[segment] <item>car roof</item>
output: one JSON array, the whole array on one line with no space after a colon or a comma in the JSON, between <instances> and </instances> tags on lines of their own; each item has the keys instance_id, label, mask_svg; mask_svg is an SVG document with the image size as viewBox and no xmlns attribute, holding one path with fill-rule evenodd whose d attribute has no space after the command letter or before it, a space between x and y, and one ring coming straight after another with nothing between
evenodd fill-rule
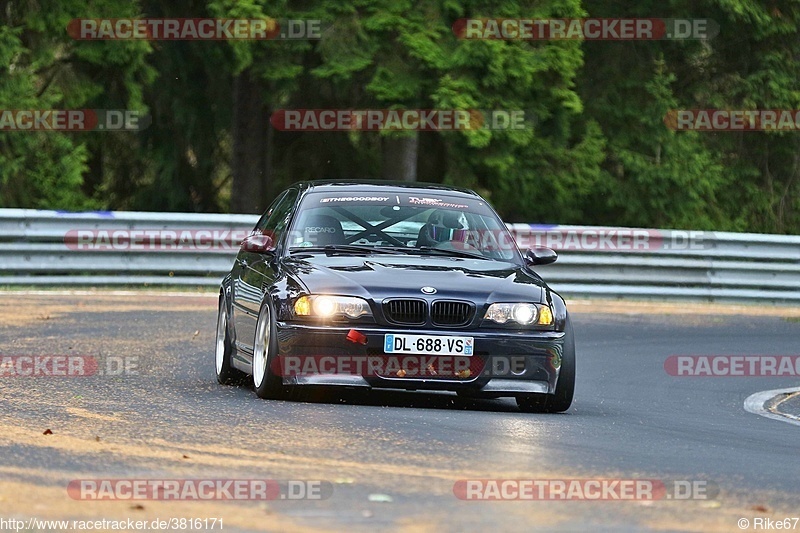
<instances>
[{"instance_id":1,"label":"car roof","mask_svg":"<svg viewBox=\"0 0 800 533\"><path fill-rule=\"evenodd\" d=\"M293 186L299 186L301 190L317 192L324 192L333 193L337 192L358 191L368 193L382 193L401 192L405 189L410 189L467 194L473 196L479 196L474 191L464 188L424 182L413 182L378 180L355 180L332 179L298 182Z\"/></svg>"}]
</instances>

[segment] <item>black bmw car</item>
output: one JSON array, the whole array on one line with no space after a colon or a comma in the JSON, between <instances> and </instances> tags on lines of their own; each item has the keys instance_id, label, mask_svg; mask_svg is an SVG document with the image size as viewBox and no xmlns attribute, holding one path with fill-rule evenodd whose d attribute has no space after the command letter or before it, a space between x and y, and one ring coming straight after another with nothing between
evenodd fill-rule
<instances>
[{"instance_id":1,"label":"black bmw car","mask_svg":"<svg viewBox=\"0 0 800 533\"><path fill-rule=\"evenodd\" d=\"M231 271L221 284L216 340L216 373L219 383L240 383L250 374L259 398L285 398L295 387L314 386L444 390L470 397L513 396L522 411L559 412L569 409L573 399L576 359L572 327L564 300L533 271L534 266L555 262L556 252L543 247L521 254L503 222L485 200L472 191L436 185L381 182L330 181L297 183L279 195L244 241Z\"/></svg>"}]
</instances>

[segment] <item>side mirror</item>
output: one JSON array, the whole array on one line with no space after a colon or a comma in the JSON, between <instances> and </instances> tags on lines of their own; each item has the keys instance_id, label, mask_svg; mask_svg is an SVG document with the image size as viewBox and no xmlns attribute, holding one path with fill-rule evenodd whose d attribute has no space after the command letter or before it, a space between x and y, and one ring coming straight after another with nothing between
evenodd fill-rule
<instances>
[{"instance_id":1,"label":"side mirror","mask_svg":"<svg viewBox=\"0 0 800 533\"><path fill-rule=\"evenodd\" d=\"M271 236L259 233L248 235L242 242L241 249L252 253L269 254L274 253L276 248L273 240Z\"/></svg>"},{"instance_id":2,"label":"side mirror","mask_svg":"<svg viewBox=\"0 0 800 533\"><path fill-rule=\"evenodd\" d=\"M536 247L528 250L525 255L526 262L530 265L542 265L551 264L557 261L558 255L555 250L545 247Z\"/></svg>"}]
</instances>

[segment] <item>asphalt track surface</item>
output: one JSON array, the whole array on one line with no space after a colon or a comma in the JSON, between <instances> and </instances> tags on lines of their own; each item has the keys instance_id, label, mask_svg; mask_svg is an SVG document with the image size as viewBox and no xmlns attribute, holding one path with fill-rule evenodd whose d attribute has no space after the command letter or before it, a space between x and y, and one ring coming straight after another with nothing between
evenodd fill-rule
<instances>
[{"instance_id":1,"label":"asphalt track surface","mask_svg":"<svg viewBox=\"0 0 800 533\"><path fill-rule=\"evenodd\" d=\"M589 531L753 531L754 518L800 517L800 427L745 412L742 402L754 392L800 386L800 377L683 378L670 376L664 369L664 359L673 354L800 355L800 324L797 310L769 310L771 316L728 315L724 308L688 308L691 314L621 304L576 306L573 315L578 353L576 401L566 414L520 414L512 399L462 400L453 395L403 392L337 393L310 392L295 402L260 401L249 387L218 386L212 370L216 296L63 294L43 295L0 293L0 355L86 355L118 368L119 357L136 365L127 374L74 377L0 377L0 519L115 519L222 518L225 531ZM295 501L87 501L71 499L66 488L73 479L257 479L324 481L333 489L328 499ZM720 489L712 499L640 501L464 501L454 496L454 483L472 479L575 479L703 480ZM740 530L738 519L749 518L751 527Z\"/></svg>"}]
</instances>

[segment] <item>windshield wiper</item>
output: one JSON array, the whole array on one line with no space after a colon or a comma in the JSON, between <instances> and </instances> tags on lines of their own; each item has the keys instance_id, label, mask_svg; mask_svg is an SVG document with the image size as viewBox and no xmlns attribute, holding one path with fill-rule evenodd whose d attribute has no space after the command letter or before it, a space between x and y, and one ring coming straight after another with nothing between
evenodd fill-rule
<instances>
[{"instance_id":1,"label":"windshield wiper","mask_svg":"<svg viewBox=\"0 0 800 533\"><path fill-rule=\"evenodd\" d=\"M331 244L324 246L316 246L292 248L289 252L290 254L305 253L314 253L323 252L329 255L334 254L351 254L374 253L392 254L397 255L403 253L390 247L379 247L364 245L339 244L335 245Z\"/></svg>"},{"instance_id":2,"label":"windshield wiper","mask_svg":"<svg viewBox=\"0 0 800 533\"><path fill-rule=\"evenodd\" d=\"M350 244L336 245L332 245L291 248L289 252L292 255L302 253L318 253L323 252L329 255L336 254L354 254L373 253L399 255L406 254L419 254L442 255L446 256L485 260L491 259L483 254L453 249L448 249L434 248L429 246L413 247L389 246L349 245Z\"/></svg>"},{"instance_id":3,"label":"windshield wiper","mask_svg":"<svg viewBox=\"0 0 800 533\"><path fill-rule=\"evenodd\" d=\"M487 260L491 258L480 253L476 253L454 249L448 249L436 248L428 246L413 247L393 246L380 246L376 248L384 250L392 250L408 254L435 254L451 256Z\"/></svg>"},{"instance_id":4,"label":"windshield wiper","mask_svg":"<svg viewBox=\"0 0 800 533\"><path fill-rule=\"evenodd\" d=\"M443 255L476 259L486 260L490 258L482 254L454 249L444 249L425 246L409 249L412 250L420 251L424 253L433 253Z\"/></svg>"}]
</instances>

